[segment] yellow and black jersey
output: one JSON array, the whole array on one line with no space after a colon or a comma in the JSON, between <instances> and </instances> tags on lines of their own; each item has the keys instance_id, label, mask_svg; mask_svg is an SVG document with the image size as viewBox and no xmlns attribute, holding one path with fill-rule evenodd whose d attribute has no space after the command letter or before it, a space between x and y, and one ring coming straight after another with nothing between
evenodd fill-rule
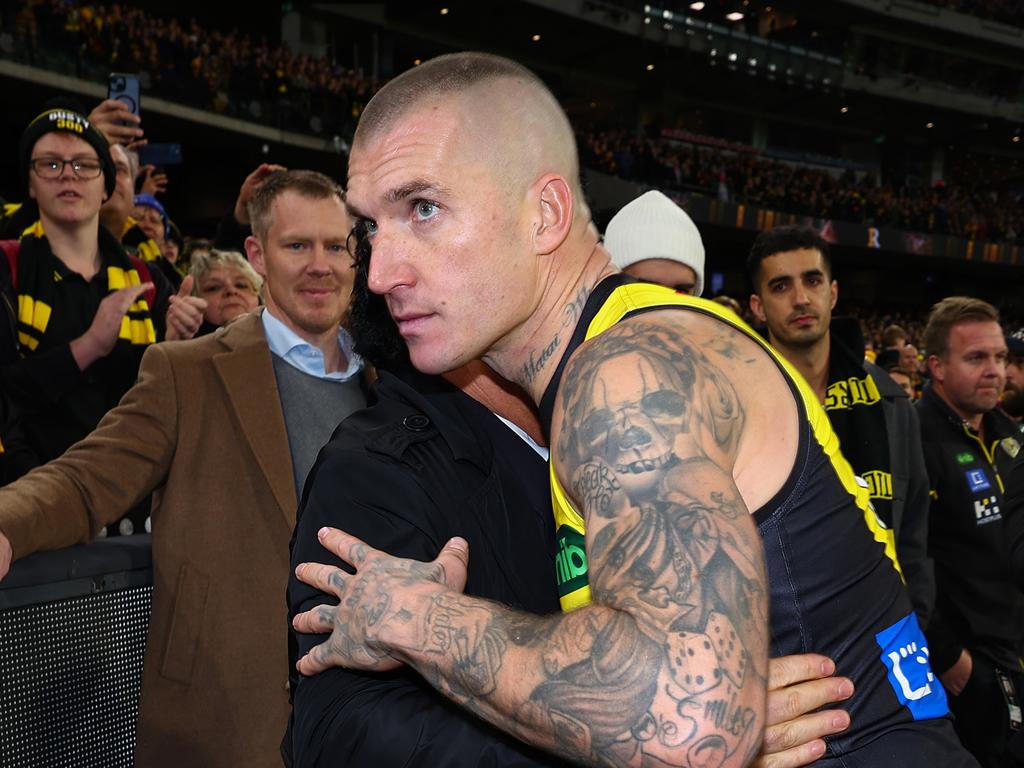
<instances>
[{"instance_id":1,"label":"yellow and black jersey","mask_svg":"<svg viewBox=\"0 0 1024 768\"><path fill-rule=\"evenodd\" d=\"M549 431L555 396L568 359L579 346L625 318L647 311L675 308L714 317L758 343L770 355L785 376L799 408L800 438L797 459L785 485L768 504L752 513L764 543L770 590L771 654L775 656L809 652L825 653L836 661L837 673L854 679L856 693L845 705L853 724L847 732L828 739L830 755L845 765L958 766L975 764L959 748L948 720L945 693L929 667L927 643L914 615L901 578L891 532L880 524L870 504L867 484L855 476L843 455L825 412L804 379L757 334L724 306L615 274L598 284L585 306L582 317L540 405L542 422ZM561 486L552 467L550 477L557 538L556 571L563 610L572 610L589 602L584 521Z\"/></svg>"}]
</instances>

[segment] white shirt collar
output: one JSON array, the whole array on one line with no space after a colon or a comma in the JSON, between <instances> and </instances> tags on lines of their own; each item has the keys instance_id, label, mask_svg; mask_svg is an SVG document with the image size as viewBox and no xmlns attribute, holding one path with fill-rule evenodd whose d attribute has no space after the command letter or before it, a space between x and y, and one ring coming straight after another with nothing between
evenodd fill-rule
<instances>
[{"instance_id":1,"label":"white shirt collar","mask_svg":"<svg viewBox=\"0 0 1024 768\"><path fill-rule=\"evenodd\" d=\"M274 315L268 308L264 308L262 315L262 322L270 351L294 367L310 375L320 378L347 381L359 373L363 366L363 362L360 356L354 352L354 340L344 327L339 327L338 340L340 350L348 362L347 368L342 371L328 373L325 371L324 356L321 350L303 339Z\"/></svg>"}]
</instances>

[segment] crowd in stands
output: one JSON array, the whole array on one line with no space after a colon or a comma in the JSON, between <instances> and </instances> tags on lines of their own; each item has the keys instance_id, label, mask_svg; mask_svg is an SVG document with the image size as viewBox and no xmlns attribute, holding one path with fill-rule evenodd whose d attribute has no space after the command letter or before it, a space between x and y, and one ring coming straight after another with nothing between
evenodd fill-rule
<instances>
[{"instance_id":1,"label":"crowd in stands","mask_svg":"<svg viewBox=\"0 0 1024 768\"><path fill-rule=\"evenodd\" d=\"M264 35L258 39L236 29L227 32L203 27L194 18L186 22L117 3L70 3L63 0L26 0L12 17L6 20L9 52L31 64L57 54L81 77L104 80L108 71L139 72L144 93L224 114L271 124L276 127L331 136L350 136L361 109L378 85L374 80L322 58L293 54L285 45L271 46Z\"/></svg>"},{"instance_id":2,"label":"crowd in stands","mask_svg":"<svg viewBox=\"0 0 1024 768\"><path fill-rule=\"evenodd\" d=\"M14 14L3 19L6 50L29 63L59 51L79 74L101 80L108 71L140 72L144 92L223 114L265 122L282 128L349 138L363 106L380 83L322 58L293 54L286 46L270 46L265 36L257 39L246 33L203 28L195 19L183 22L119 4L71 3L61 0L26 0ZM879 182L866 173L838 172L777 161L753 151L731 151L642 135L626 129L588 131L579 138L583 166L639 182L679 190L699 191L723 199L785 212L920 232L948 234L981 241L1024 243L1024 205L1019 194L985 185L984 181L927 185L892 178ZM960 10L983 11L993 16L1012 12L1018 2L950 2Z\"/></svg>"},{"instance_id":3,"label":"crowd in stands","mask_svg":"<svg viewBox=\"0 0 1024 768\"><path fill-rule=\"evenodd\" d=\"M885 180L879 184L868 174L803 166L771 159L750 148L735 150L649 137L626 129L586 131L579 138L582 165L644 184L682 190L699 191L725 201L745 203L779 211L912 231L943 233L984 241L1024 243L1024 200L1008 191L941 182L928 186Z\"/></svg>"}]
</instances>

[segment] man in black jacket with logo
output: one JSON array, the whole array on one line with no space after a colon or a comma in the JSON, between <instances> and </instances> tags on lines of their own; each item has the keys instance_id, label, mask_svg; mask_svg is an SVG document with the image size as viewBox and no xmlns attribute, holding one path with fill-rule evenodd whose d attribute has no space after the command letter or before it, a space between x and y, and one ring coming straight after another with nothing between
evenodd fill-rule
<instances>
[{"instance_id":1,"label":"man in black jacket with logo","mask_svg":"<svg viewBox=\"0 0 1024 768\"><path fill-rule=\"evenodd\" d=\"M928 501L928 487L916 416L906 393L880 368L864 359L864 343L856 320L831 317L838 295L838 285L832 276L828 245L813 229L786 225L760 233L748 258L748 273L754 292L750 299L751 310L760 322L767 325L769 341L806 379L819 398L840 441L841 450L859 477L868 484L871 502L882 524L894 534L895 547L912 604L922 626L927 624L934 598L933 567L926 553Z\"/></svg>"},{"instance_id":2,"label":"man in black jacket with logo","mask_svg":"<svg viewBox=\"0 0 1024 768\"><path fill-rule=\"evenodd\" d=\"M986 766L1014 766L1023 764L1006 752L1010 738L1021 726L1020 694L1024 692L1020 658L1024 639L1024 597L1014 588L1004 547L1005 496L1010 482L1020 481L1021 444L1024 440L1019 425L997 407L1006 376L1007 348L995 308L981 300L952 296L933 306L924 338L932 380L917 407L931 486L930 551L934 558L936 578L936 612L928 630L932 665L951 695L949 701L962 742Z\"/></svg>"}]
</instances>

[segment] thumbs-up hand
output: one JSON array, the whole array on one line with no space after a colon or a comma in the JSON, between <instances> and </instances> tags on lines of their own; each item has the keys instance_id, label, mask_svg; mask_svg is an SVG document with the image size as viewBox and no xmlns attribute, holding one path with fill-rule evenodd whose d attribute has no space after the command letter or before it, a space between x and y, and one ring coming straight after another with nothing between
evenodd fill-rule
<instances>
[{"instance_id":1,"label":"thumbs-up hand","mask_svg":"<svg viewBox=\"0 0 1024 768\"><path fill-rule=\"evenodd\" d=\"M185 340L193 338L203 322L204 312L207 306L207 300L191 295L194 283L194 277L190 275L185 277L176 295L170 297L166 320L165 340Z\"/></svg>"}]
</instances>

